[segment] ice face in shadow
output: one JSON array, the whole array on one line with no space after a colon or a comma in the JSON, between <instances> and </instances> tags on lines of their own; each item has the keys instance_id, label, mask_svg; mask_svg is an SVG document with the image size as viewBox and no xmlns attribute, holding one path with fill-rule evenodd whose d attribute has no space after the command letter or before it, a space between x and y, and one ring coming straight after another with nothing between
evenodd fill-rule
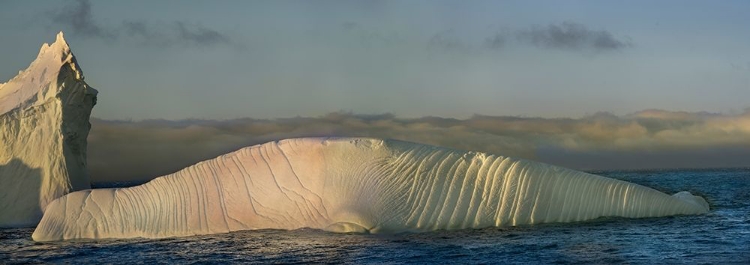
<instances>
[{"instance_id":1,"label":"ice face in shadow","mask_svg":"<svg viewBox=\"0 0 750 265\"><path fill-rule=\"evenodd\" d=\"M671 196L649 188L622 181L530 161L475 152L469 152L399 141L362 138L301 138L268 143L249 147L191 166L173 174L157 178L143 185L127 188L90 190L71 193L55 201L47 207L43 218L33 235L34 240L45 241L89 238L156 238L217 233L253 229L294 229L306 227L338 232L359 232L382 233L474 228L588 220L604 216L645 217L707 213L708 205L702 198L685 193Z\"/></svg>"},{"instance_id":2,"label":"ice face in shadow","mask_svg":"<svg viewBox=\"0 0 750 265\"><path fill-rule=\"evenodd\" d=\"M5 164L0 164L0 183L4 183L0 195L0 212L3 216L0 218L6 226L16 226L26 224L30 218L36 222L41 219L43 212L39 199L39 193L43 180L40 168L31 168L19 159L14 158Z\"/></svg>"},{"instance_id":3,"label":"ice face in shadow","mask_svg":"<svg viewBox=\"0 0 750 265\"><path fill-rule=\"evenodd\" d=\"M0 227L12 227L33 226L38 223L47 204L70 191L85 189L90 187L88 174L86 170L86 140L90 128L89 117L96 100L97 91L87 85L83 80L83 75L62 33L58 33L55 43L45 44L41 47L38 57L28 68L6 83L0 84L0 181Z\"/></svg>"}]
</instances>

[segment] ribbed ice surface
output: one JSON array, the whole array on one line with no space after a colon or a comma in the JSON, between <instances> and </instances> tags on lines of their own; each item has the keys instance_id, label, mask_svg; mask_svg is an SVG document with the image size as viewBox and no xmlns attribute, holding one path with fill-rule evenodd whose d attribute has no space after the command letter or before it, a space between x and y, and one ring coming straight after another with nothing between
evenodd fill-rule
<instances>
[{"instance_id":1,"label":"ribbed ice surface","mask_svg":"<svg viewBox=\"0 0 750 265\"><path fill-rule=\"evenodd\" d=\"M341 232L364 232L379 233L474 228L588 220L604 216L647 217L706 213L709 205L701 198L684 192L671 196L643 186L535 162L474 152L468 152L398 141L360 138L301 138L268 143L245 148L195 165L136 187L82 191L68 194L49 205L42 220L33 235L34 240L43 241L83 238L127 238L138 237L155 238L217 233L251 229L293 229L305 227Z\"/></svg>"}]
</instances>

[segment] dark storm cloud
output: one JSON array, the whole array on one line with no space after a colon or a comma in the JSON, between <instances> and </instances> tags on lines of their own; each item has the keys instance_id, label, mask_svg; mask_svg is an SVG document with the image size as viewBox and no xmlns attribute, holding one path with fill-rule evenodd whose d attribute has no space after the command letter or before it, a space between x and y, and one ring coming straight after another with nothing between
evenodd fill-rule
<instances>
[{"instance_id":1,"label":"dark storm cloud","mask_svg":"<svg viewBox=\"0 0 750 265\"><path fill-rule=\"evenodd\" d=\"M564 22L558 25L552 24L542 27L536 26L526 30L520 30L515 34L519 41L526 42L539 47L560 49L579 50L591 49L598 50L619 50L633 45L627 40L619 39L613 36L610 32L603 30L591 30L581 24L570 22Z\"/></svg>"},{"instance_id":2,"label":"dark storm cloud","mask_svg":"<svg viewBox=\"0 0 750 265\"><path fill-rule=\"evenodd\" d=\"M691 167L729 167L750 166L750 134L750 108L744 114L720 114L676 112L649 110L622 117L604 113L577 119L553 119L487 116L477 115L468 119L430 117L403 119L390 114L376 115L357 115L349 113L333 113L320 117L265 120L261 119L211 120L148 120L135 122L92 119L92 128L89 138L89 166L94 182L110 181L145 180L174 172L194 163L236 150L242 147L288 138L302 137L354 136L396 139L459 149L485 152L538 160L549 163L581 169L625 169Z\"/></svg>"},{"instance_id":3,"label":"dark storm cloud","mask_svg":"<svg viewBox=\"0 0 750 265\"><path fill-rule=\"evenodd\" d=\"M123 21L119 26L107 26L97 22L91 8L91 3L87 0L76 0L56 11L52 11L52 26L64 26L63 30L82 37L109 40L114 40L123 38L150 46L198 46L203 47L232 44L232 39L227 35L216 30L204 27L200 25L179 21L173 22L171 26L158 25L144 21Z\"/></svg>"}]
</instances>

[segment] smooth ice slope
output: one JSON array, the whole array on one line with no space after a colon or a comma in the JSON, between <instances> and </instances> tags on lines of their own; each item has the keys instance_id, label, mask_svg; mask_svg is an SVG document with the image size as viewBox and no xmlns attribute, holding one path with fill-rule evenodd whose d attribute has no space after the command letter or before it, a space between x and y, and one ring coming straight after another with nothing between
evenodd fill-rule
<instances>
[{"instance_id":1,"label":"smooth ice slope","mask_svg":"<svg viewBox=\"0 0 750 265\"><path fill-rule=\"evenodd\" d=\"M268 143L245 148L189 167L176 173L158 178L148 183L130 188L89 190L71 193L51 203L33 235L33 240L44 241L85 238L127 238L138 237L155 238L217 233L250 229L293 229L307 227L339 232L369 232L373 233L473 228L587 220L605 216L644 217L707 213L708 205L702 198L683 192L671 196L643 186L535 162L474 152L466 152L400 141L354 138L301 138Z\"/></svg>"},{"instance_id":2,"label":"smooth ice slope","mask_svg":"<svg viewBox=\"0 0 750 265\"><path fill-rule=\"evenodd\" d=\"M41 218L43 211L49 202L72 191L90 188L89 179L86 169L86 139L90 128L89 117L98 92L84 83L82 73L62 33L58 33L55 43L43 45L36 60L26 70L21 72L7 83L0 84L0 227L35 226Z\"/></svg>"}]
</instances>

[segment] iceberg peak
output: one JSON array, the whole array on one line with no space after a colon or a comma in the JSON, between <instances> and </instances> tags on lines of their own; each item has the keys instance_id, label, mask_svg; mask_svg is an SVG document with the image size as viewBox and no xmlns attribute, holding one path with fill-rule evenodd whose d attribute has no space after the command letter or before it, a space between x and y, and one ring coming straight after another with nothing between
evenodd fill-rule
<instances>
[{"instance_id":1,"label":"iceberg peak","mask_svg":"<svg viewBox=\"0 0 750 265\"><path fill-rule=\"evenodd\" d=\"M41 48L37 57L26 70L20 71L18 75L6 83L0 85L0 114L27 107L40 105L55 97L62 92L63 86L58 85L59 81L68 78L77 81L84 81L84 76L67 42L64 38L63 32L58 32L56 39L52 44L44 43ZM97 91L87 86L87 93L92 93L95 95Z\"/></svg>"},{"instance_id":2,"label":"iceberg peak","mask_svg":"<svg viewBox=\"0 0 750 265\"><path fill-rule=\"evenodd\" d=\"M50 57L64 59L60 62L65 62L73 57L71 52L70 47L66 40L64 39L64 35L61 30L56 36L55 42L51 43L53 44L44 43L40 49L37 59L49 56Z\"/></svg>"}]
</instances>

